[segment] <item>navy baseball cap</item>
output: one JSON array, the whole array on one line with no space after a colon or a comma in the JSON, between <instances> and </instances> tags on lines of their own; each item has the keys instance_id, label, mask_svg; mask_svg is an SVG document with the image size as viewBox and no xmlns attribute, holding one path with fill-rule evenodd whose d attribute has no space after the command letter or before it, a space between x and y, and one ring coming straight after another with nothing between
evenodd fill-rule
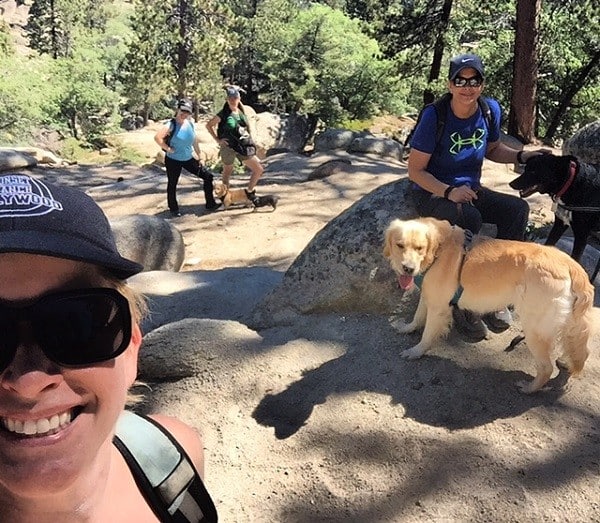
<instances>
[{"instance_id":1,"label":"navy baseball cap","mask_svg":"<svg viewBox=\"0 0 600 523\"><path fill-rule=\"evenodd\" d=\"M453 81L464 68L471 68L476 70L482 78L485 78L483 63L477 55L471 54L461 54L451 59L448 78Z\"/></svg>"},{"instance_id":2,"label":"navy baseball cap","mask_svg":"<svg viewBox=\"0 0 600 523\"><path fill-rule=\"evenodd\" d=\"M123 257L119 254L109 222L105 214L94 200L82 191L69 187L54 185L23 174L12 173L0 176L0 253L15 252L37 254L86 262L100 266L106 269L119 279L125 279L142 271L143 267L139 264Z\"/></svg>"}]
</instances>

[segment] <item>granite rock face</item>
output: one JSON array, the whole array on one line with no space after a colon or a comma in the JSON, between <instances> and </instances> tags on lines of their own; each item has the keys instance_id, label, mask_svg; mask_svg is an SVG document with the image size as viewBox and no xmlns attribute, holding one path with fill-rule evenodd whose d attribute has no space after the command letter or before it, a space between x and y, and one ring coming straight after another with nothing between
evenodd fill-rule
<instances>
[{"instance_id":1,"label":"granite rock face","mask_svg":"<svg viewBox=\"0 0 600 523\"><path fill-rule=\"evenodd\" d=\"M172 224L161 217L146 215L129 215L110 221L117 246L122 256L139 263L144 266L144 271L162 270L178 272L183 265L185 254L185 247L182 233Z\"/></svg>"},{"instance_id":2,"label":"granite rock face","mask_svg":"<svg viewBox=\"0 0 600 523\"><path fill-rule=\"evenodd\" d=\"M577 157L579 161L587 163L600 164L600 120L592 122L578 130L572 137L564 142L562 150L564 155L571 155Z\"/></svg>"},{"instance_id":3,"label":"granite rock face","mask_svg":"<svg viewBox=\"0 0 600 523\"><path fill-rule=\"evenodd\" d=\"M407 219L416 217L416 212L411 202L406 197L409 181L404 179L380 187L357 202L329 223L320 231L300 254L286 272L281 283L271 291L253 311L250 322L254 328L263 328L292 322L296 315L327 313L388 313L395 309L403 294L397 289L396 278L382 252L385 229L394 218Z\"/></svg>"}]
</instances>

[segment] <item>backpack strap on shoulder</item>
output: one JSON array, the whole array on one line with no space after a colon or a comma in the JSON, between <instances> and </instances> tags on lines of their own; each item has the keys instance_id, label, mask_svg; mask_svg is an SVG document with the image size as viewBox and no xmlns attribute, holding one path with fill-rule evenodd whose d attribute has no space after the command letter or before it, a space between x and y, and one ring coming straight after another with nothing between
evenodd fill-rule
<instances>
[{"instance_id":1,"label":"backpack strap on shoulder","mask_svg":"<svg viewBox=\"0 0 600 523\"><path fill-rule=\"evenodd\" d=\"M437 121L436 128L436 133L435 146L437 147L441 141L445 127L446 123L447 115L449 109L452 96L450 93L445 93L445 94L430 104L435 109Z\"/></svg>"},{"instance_id":2,"label":"backpack strap on shoulder","mask_svg":"<svg viewBox=\"0 0 600 523\"><path fill-rule=\"evenodd\" d=\"M452 96L451 93L446 93L431 103L423 107L418 116L415 125L409 134L404 145L408 145L415 129L421 120L424 110L428 107L433 107L436 114L436 123L435 148L437 148L442 139L446 124L447 116ZM478 97L478 104L489 131L494 125L493 113L492 113L487 99L482 96Z\"/></svg>"},{"instance_id":3,"label":"backpack strap on shoulder","mask_svg":"<svg viewBox=\"0 0 600 523\"><path fill-rule=\"evenodd\" d=\"M175 133L176 127L176 120L175 118L171 118L169 125L169 131L164 140L167 145L170 146L170 144L171 140Z\"/></svg>"},{"instance_id":4,"label":"backpack strap on shoulder","mask_svg":"<svg viewBox=\"0 0 600 523\"><path fill-rule=\"evenodd\" d=\"M183 448L168 431L152 419L125 410L119 418L113 443L121 453L126 461L139 488L146 500L161 522L186 523L215 523L219 520L215 507L200 477Z\"/></svg>"},{"instance_id":5,"label":"backpack strap on shoulder","mask_svg":"<svg viewBox=\"0 0 600 523\"><path fill-rule=\"evenodd\" d=\"M414 126L408 135L404 143L404 146L409 145L415 130L420 122L426 108L433 107L435 111L436 117L435 149L437 147L441 140L446 122L448 108L450 103L451 95L450 93L446 93L430 103L425 105L418 114L417 119Z\"/></svg>"},{"instance_id":6,"label":"backpack strap on shoulder","mask_svg":"<svg viewBox=\"0 0 600 523\"><path fill-rule=\"evenodd\" d=\"M479 106L485 121L488 127L488 131L492 128L493 124L493 115L490 108L489 104L486 98L481 95L478 99L478 104Z\"/></svg>"}]
</instances>

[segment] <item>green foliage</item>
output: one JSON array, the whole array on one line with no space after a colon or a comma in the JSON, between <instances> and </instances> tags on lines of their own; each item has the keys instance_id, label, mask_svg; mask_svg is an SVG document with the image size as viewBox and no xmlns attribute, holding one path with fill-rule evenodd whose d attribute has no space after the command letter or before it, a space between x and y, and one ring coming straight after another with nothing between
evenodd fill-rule
<instances>
[{"instance_id":1,"label":"green foliage","mask_svg":"<svg viewBox=\"0 0 600 523\"><path fill-rule=\"evenodd\" d=\"M101 147L105 134L116 129L121 111L158 119L170 117L177 97L184 94L199 102L214 101L218 109L223 102L223 83L229 81L247 88L246 100L252 105L261 102L274 112L314 113L327 124L359 128L377 114L416 114L422 104L422 92L426 88L439 95L446 91L446 69L449 58L458 52L475 51L483 57L487 71L486 95L496 97L507 112L511 98L516 7L518 0L483 2L476 0L454 0L449 25L445 28L443 12L449 0L324 0L316 4L301 0L115 0L33 0L27 27L31 44L42 56L15 58L7 25L0 23L0 141L11 143L28 140L29 130L45 125ZM598 31L600 4L593 0L543 0L541 17L538 89L538 135L567 137L578 127L600 117L600 35ZM443 35L444 49L440 78L428 84L437 36Z\"/></svg>"},{"instance_id":2,"label":"green foliage","mask_svg":"<svg viewBox=\"0 0 600 523\"><path fill-rule=\"evenodd\" d=\"M340 127L343 129L354 131L356 132L365 131L369 129L373 122L373 119L360 120L359 119L355 120L344 120L340 122Z\"/></svg>"},{"instance_id":3,"label":"green foliage","mask_svg":"<svg viewBox=\"0 0 600 523\"><path fill-rule=\"evenodd\" d=\"M43 54L47 54L54 58L70 56L73 51L74 34L79 27L96 28L100 27L105 19L102 13L104 3L91 0L34 0L29 11L28 21L25 30L29 39L30 47Z\"/></svg>"},{"instance_id":4,"label":"green foliage","mask_svg":"<svg viewBox=\"0 0 600 523\"><path fill-rule=\"evenodd\" d=\"M78 163L87 163L86 161L90 156L90 147L84 145L78 140L72 137L68 137L61 143L61 147L59 153L61 157L66 159L66 160Z\"/></svg>"},{"instance_id":5,"label":"green foliage","mask_svg":"<svg viewBox=\"0 0 600 523\"><path fill-rule=\"evenodd\" d=\"M13 55L0 59L0 142L16 144L22 142L27 142L33 129L53 122L55 102L57 94L56 86L51 82L52 76L51 72L52 66L50 59L39 57L24 58L20 56Z\"/></svg>"},{"instance_id":6,"label":"green foliage","mask_svg":"<svg viewBox=\"0 0 600 523\"><path fill-rule=\"evenodd\" d=\"M257 53L278 104L285 110L316 114L328 124L334 124L345 119L363 118L371 116L380 110L392 107L390 92L399 93L398 82L395 76L394 64L388 60L382 59L377 42L361 33L359 21L350 19L341 12L319 4L315 4L307 9L301 10L284 23L269 26L269 31L261 31L257 37Z\"/></svg>"},{"instance_id":7,"label":"green foliage","mask_svg":"<svg viewBox=\"0 0 600 523\"><path fill-rule=\"evenodd\" d=\"M14 46L10 34L10 28L4 20L0 20L0 57L8 56L14 53Z\"/></svg>"},{"instance_id":8,"label":"green foliage","mask_svg":"<svg viewBox=\"0 0 600 523\"><path fill-rule=\"evenodd\" d=\"M65 120L72 136L90 141L95 141L108 131L116 129L116 121L119 98L118 94L105 86L103 82L105 71L105 67L97 49L91 48L80 48L77 53L71 59L59 59L54 62L54 80L60 88L58 103L60 114Z\"/></svg>"},{"instance_id":9,"label":"green foliage","mask_svg":"<svg viewBox=\"0 0 600 523\"><path fill-rule=\"evenodd\" d=\"M168 2L148 2L144 0L136 0L131 20L132 34L128 52L123 63L122 80L127 89L130 109L155 116L156 111L160 112L160 105L184 95L199 100L207 98L221 82L220 69L224 63L229 46L226 35L231 17L226 7L215 0L191 0L186 2L175 0Z\"/></svg>"}]
</instances>

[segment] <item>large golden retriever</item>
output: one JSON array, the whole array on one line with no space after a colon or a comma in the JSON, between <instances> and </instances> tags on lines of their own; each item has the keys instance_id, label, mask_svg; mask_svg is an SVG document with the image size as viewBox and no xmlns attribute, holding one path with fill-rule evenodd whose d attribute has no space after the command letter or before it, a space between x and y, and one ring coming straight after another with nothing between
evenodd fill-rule
<instances>
[{"instance_id":1,"label":"large golden retriever","mask_svg":"<svg viewBox=\"0 0 600 523\"><path fill-rule=\"evenodd\" d=\"M405 289L412 287L414 277L420 274L423 278L419 303L412 322L403 326L400 331L407 333L424 327L421 341L413 347L404 351L401 356L410 359L419 358L441 337L448 333L452 319L450 303L458 289L463 287L457 304L460 308L479 313L497 311L512 303L521 323L527 345L535 360L537 373L533 381L524 381L517 384L522 392L531 393L539 390L547 383L553 372L552 352L555 343L563 345L561 362L573 376L581 371L587 358L594 290L584 269L567 255L556 248L537 244L475 236L471 242L465 239L465 231L444 221L431 218L420 218L412 220L393 220L385 232L384 255L397 275L400 286Z\"/></svg>"}]
</instances>

